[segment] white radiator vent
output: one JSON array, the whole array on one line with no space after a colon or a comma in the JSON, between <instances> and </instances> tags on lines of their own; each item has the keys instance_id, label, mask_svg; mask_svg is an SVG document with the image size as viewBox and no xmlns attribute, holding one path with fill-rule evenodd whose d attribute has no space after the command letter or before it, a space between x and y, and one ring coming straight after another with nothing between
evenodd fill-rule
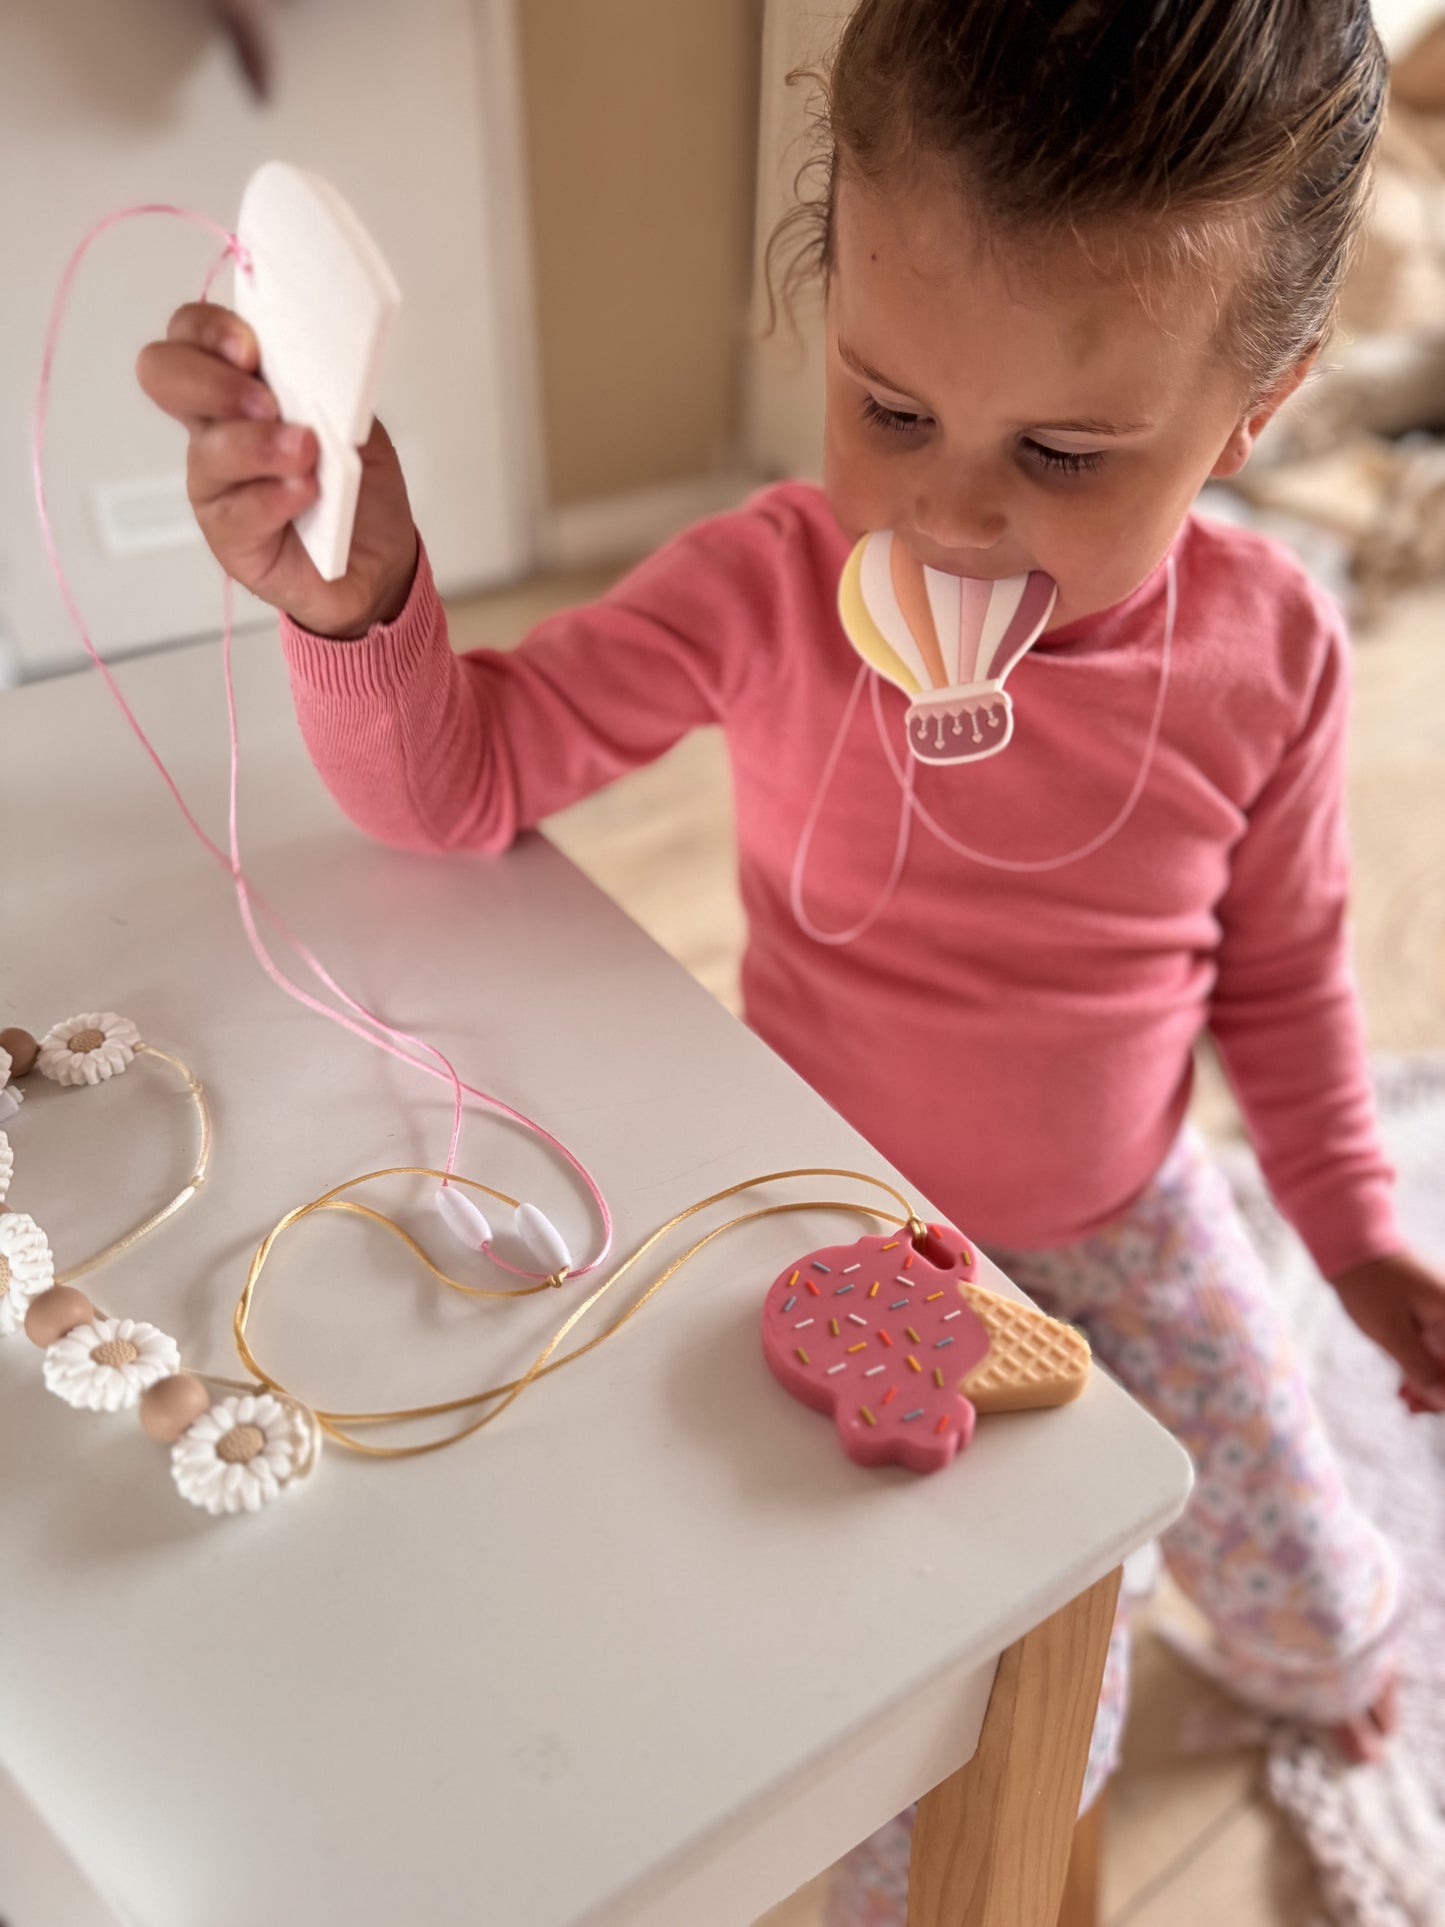
<instances>
[{"instance_id":1,"label":"white radiator vent","mask_svg":"<svg viewBox=\"0 0 1445 1927\"><path fill-rule=\"evenodd\" d=\"M98 485L92 498L100 537L107 554L118 559L187 546L202 539L187 497L184 475L172 473L158 476L136 477Z\"/></svg>"}]
</instances>

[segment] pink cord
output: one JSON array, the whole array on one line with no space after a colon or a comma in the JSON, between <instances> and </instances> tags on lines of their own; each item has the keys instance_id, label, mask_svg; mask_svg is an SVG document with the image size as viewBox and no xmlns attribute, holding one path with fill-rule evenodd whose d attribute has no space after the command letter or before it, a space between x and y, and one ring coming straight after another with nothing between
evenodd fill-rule
<instances>
[{"instance_id":1,"label":"pink cord","mask_svg":"<svg viewBox=\"0 0 1445 1927\"><path fill-rule=\"evenodd\" d=\"M995 856L963 843L946 831L915 795L916 762L911 753L901 768L881 707L881 678L873 673L870 693L876 733L901 794L900 820L894 859L884 887L868 912L846 931L828 932L813 924L804 906L804 875L814 833L866 680L871 672L865 664L854 686L799 841L790 879L790 898L795 919L805 935L822 944L840 946L853 942L871 928L886 909L901 879L908 852L911 820L915 815L946 848L982 866L1011 874L1041 874L1065 868L1095 853L1117 837L1131 817L1146 788L1156 754L1170 679L1177 610L1177 576L1173 554L1167 560L1166 609L1158 687L1140 765L1127 796L1112 820L1088 842L1060 856L1038 859L1014 859Z\"/></svg>"},{"instance_id":2,"label":"pink cord","mask_svg":"<svg viewBox=\"0 0 1445 1927\"><path fill-rule=\"evenodd\" d=\"M866 681L871 673L865 663L855 681L841 722L800 837L790 877L790 901L795 920L806 935L823 946L846 946L865 934L883 913L897 888L906 862L910 837L915 761L911 756L900 780L903 798L892 864L883 888L869 911L854 924L841 931L828 931L813 922L804 902L804 876L814 834ZM877 678L873 681L873 701L877 708Z\"/></svg>"},{"instance_id":3,"label":"pink cord","mask_svg":"<svg viewBox=\"0 0 1445 1927\"><path fill-rule=\"evenodd\" d=\"M60 561L49 513L44 477L44 450L55 352L73 281L85 255L102 234L125 220L158 213L194 222L222 238L225 248L207 273L201 297L205 300L218 273L230 257L249 270L249 258L239 239L207 216L169 204L141 204L117 211L99 221L76 248L65 268L47 325L33 427L32 460L36 499L44 544L65 608L89 658L165 784L193 835L232 878L243 928L256 959L272 982L301 1005L411 1066L451 1084L454 1099L453 1122L445 1172L454 1172L460 1137L464 1093L526 1129L559 1154L581 1180L599 1213L604 1239L597 1256L568 1275L581 1278L602 1265L611 1249L614 1227L606 1200L588 1169L554 1134L506 1103L463 1082L441 1049L383 1020L344 991L311 950L249 883L240 859L238 815L239 742L232 670L233 583L224 577L222 651L229 731L228 827L229 852L222 850L197 820L92 641ZM353 1014L348 1016L313 997L285 974L268 950L257 925L255 910L267 917L318 980ZM493 1263L517 1276L542 1276L511 1265L489 1249Z\"/></svg>"}]
</instances>

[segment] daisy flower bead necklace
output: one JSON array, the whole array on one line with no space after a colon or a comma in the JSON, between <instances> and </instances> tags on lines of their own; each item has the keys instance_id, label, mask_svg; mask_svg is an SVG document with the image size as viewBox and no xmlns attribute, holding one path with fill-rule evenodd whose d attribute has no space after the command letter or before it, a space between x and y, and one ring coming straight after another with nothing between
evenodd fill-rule
<instances>
[{"instance_id":1,"label":"daisy flower bead necklace","mask_svg":"<svg viewBox=\"0 0 1445 1927\"><path fill-rule=\"evenodd\" d=\"M112 1012L87 1012L50 1028L39 1040L16 1027L0 1031L0 1122L13 1125L26 1098L22 1082L36 1072L62 1088L84 1090L119 1077L142 1055L164 1062L182 1076L197 1118L197 1153L188 1181L170 1200L121 1237L66 1270L57 1272L47 1234L29 1213L8 1208L17 1159L7 1131L0 1128L0 1339L25 1335L40 1351L43 1383L74 1409L108 1413L136 1410L147 1435L172 1446L172 1474L181 1496L213 1513L257 1509L314 1466L321 1436L313 1418L294 1402L252 1386L182 1372L179 1347L172 1337L148 1321L106 1316L73 1282L139 1242L189 1202L205 1180L210 1160L211 1123L200 1082L180 1059L143 1041L133 1021ZM213 1403L208 1384L233 1394Z\"/></svg>"}]
</instances>

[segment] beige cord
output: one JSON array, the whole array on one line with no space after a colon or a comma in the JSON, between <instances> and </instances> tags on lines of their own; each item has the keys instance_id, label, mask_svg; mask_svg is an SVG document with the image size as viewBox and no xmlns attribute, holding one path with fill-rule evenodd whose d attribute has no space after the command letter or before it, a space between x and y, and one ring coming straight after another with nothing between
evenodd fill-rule
<instances>
[{"instance_id":1,"label":"beige cord","mask_svg":"<svg viewBox=\"0 0 1445 1927\"><path fill-rule=\"evenodd\" d=\"M746 1179L691 1205L664 1223L565 1319L521 1376L459 1398L412 1408L367 1412L324 1411L310 1407L319 1425L341 1446L374 1458L402 1458L434 1452L464 1439L499 1417L532 1383L579 1359L614 1335L685 1265L711 1241L737 1226L769 1217L822 1209L842 1210L907 1228L916 1240L927 1230L904 1196L885 1181L860 1172L831 1168L802 1168ZM778 1181L838 1176L880 1189L902 1207L901 1214L854 1201L816 1199L759 1207L706 1232L668 1266L603 1332L554 1360L552 1354L583 1317L668 1234L690 1218L746 1190ZM233 1320L239 1358L258 1383L284 1399L301 1402L260 1365L248 1339L248 1326L258 1281L276 1242L288 1229L310 1215L327 1209L352 1212L378 1224L400 1240L442 1284L472 1296L519 1297L562 1283L561 1276L522 1290L485 1292L452 1279L434 1265L416 1241L392 1219L341 1194L391 1175L421 1176L462 1184L510 1205L516 1201L476 1181L423 1167L404 1166L368 1173L338 1185L283 1217L257 1248ZM412 1445L380 1446L353 1437L344 1427L402 1423L467 1411L487 1404L492 1408L440 1439Z\"/></svg>"}]
</instances>

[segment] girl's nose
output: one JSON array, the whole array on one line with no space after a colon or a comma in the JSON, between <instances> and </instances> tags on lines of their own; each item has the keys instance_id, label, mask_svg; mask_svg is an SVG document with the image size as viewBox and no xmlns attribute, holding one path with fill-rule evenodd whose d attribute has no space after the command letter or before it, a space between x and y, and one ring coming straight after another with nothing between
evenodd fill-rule
<instances>
[{"instance_id":1,"label":"girl's nose","mask_svg":"<svg viewBox=\"0 0 1445 1927\"><path fill-rule=\"evenodd\" d=\"M998 543L1007 530L1008 517L987 477L962 478L955 474L920 492L915 504L914 524L922 539L951 551L988 548Z\"/></svg>"}]
</instances>

